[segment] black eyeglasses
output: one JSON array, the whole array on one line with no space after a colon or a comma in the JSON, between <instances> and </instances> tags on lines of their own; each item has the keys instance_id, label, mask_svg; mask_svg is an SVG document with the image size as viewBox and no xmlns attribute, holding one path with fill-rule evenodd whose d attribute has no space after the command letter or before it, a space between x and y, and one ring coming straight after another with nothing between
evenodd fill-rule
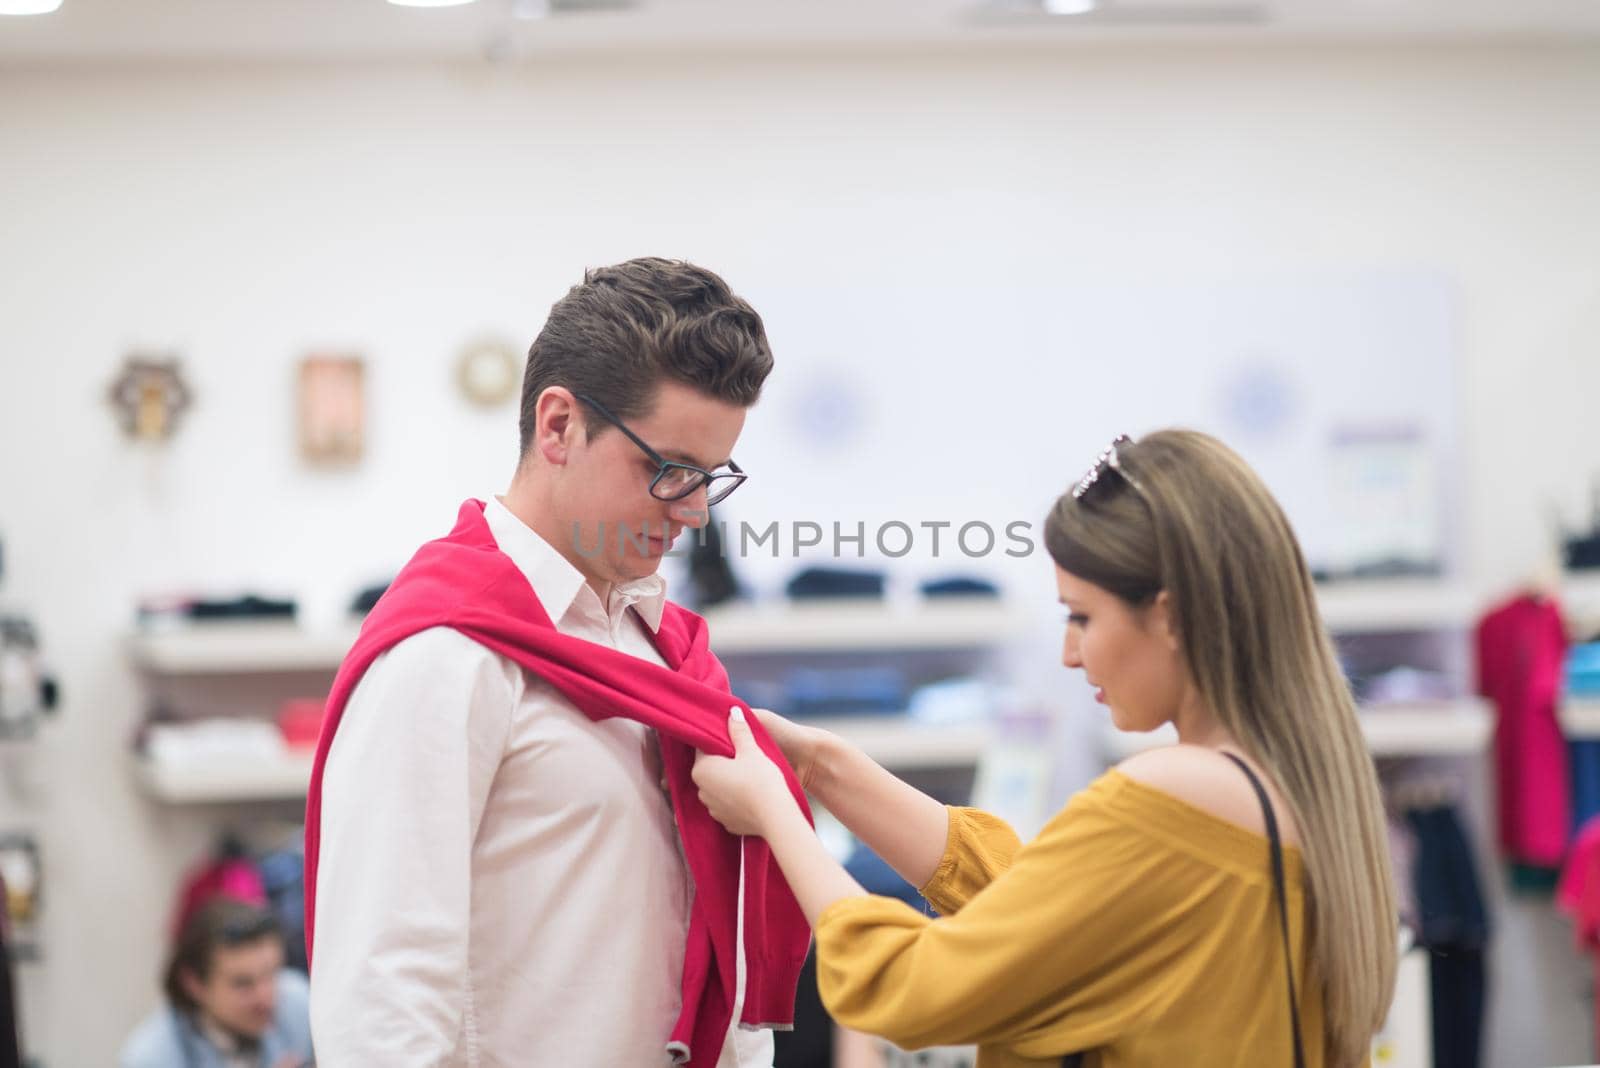
<instances>
[{"instance_id":1,"label":"black eyeglasses","mask_svg":"<svg viewBox=\"0 0 1600 1068\"><path fill-rule=\"evenodd\" d=\"M666 460L602 405L588 396L575 394L576 398L591 408L606 421L618 429L644 453L659 468L648 488L652 497L665 501L681 500L705 486L707 492L706 503L708 507L724 500L749 477L730 459L727 471L711 471L689 464Z\"/></svg>"},{"instance_id":2,"label":"black eyeglasses","mask_svg":"<svg viewBox=\"0 0 1600 1068\"><path fill-rule=\"evenodd\" d=\"M1133 439L1126 435L1118 435L1105 450L1101 452L1093 465L1071 492L1075 500L1081 500L1100 480L1107 471L1115 472L1130 486L1142 496L1144 492L1143 486L1121 465L1118 453L1118 447L1134 444Z\"/></svg>"}]
</instances>

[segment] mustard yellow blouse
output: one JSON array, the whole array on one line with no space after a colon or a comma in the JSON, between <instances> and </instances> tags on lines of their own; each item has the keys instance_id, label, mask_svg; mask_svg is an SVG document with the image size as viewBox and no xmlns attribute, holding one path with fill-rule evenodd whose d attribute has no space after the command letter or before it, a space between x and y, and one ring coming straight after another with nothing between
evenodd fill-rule
<instances>
[{"instance_id":1,"label":"mustard yellow blouse","mask_svg":"<svg viewBox=\"0 0 1600 1068\"><path fill-rule=\"evenodd\" d=\"M1283 951L1266 839L1112 770L1079 794L1025 847L1005 822L977 810L951 808L947 851L923 894L944 918L935 920L889 898L861 897L841 900L823 913L816 927L819 987L828 1011L845 1026L885 1037L904 1048L978 1043L980 1068L1057 1065L1066 1052L1087 1051L1086 1068L1280 1066L1293 1065ZM1302 859L1292 846L1285 849L1290 931L1307 1068L1322 1068L1322 998L1307 966Z\"/></svg>"}]
</instances>

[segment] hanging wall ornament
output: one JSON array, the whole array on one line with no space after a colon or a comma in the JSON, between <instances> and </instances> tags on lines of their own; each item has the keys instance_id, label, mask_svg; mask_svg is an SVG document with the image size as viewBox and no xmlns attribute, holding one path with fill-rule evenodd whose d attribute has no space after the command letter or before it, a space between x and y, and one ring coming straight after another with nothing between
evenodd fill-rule
<instances>
[{"instance_id":1,"label":"hanging wall ornament","mask_svg":"<svg viewBox=\"0 0 1600 1068\"><path fill-rule=\"evenodd\" d=\"M42 867L38 842L31 833L19 831L0 831L0 883L5 893L4 908L0 911L9 921L7 944L15 955L25 958L36 956Z\"/></svg>"},{"instance_id":2,"label":"hanging wall ornament","mask_svg":"<svg viewBox=\"0 0 1600 1068\"><path fill-rule=\"evenodd\" d=\"M523 360L516 348L510 344L499 340L481 340L465 347L457 362L457 382L462 393L473 404L483 407L497 407L517 396L523 372Z\"/></svg>"},{"instance_id":3,"label":"hanging wall ornament","mask_svg":"<svg viewBox=\"0 0 1600 1068\"><path fill-rule=\"evenodd\" d=\"M361 461L364 448L364 362L360 357L321 355L306 358L300 364L298 389L299 435L301 455L307 462L320 466L349 466Z\"/></svg>"},{"instance_id":4,"label":"hanging wall ornament","mask_svg":"<svg viewBox=\"0 0 1600 1068\"><path fill-rule=\"evenodd\" d=\"M193 394L183 379L179 361L176 357L162 358L133 354L127 358L121 372L111 386L109 398L124 432L136 441L159 442L169 439L175 431L178 418L192 403Z\"/></svg>"}]
</instances>

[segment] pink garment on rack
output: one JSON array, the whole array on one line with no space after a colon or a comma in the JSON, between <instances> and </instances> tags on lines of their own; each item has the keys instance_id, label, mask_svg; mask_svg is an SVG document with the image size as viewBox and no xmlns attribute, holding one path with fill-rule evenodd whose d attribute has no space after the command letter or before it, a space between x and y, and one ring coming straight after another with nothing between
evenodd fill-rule
<instances>
[{"instance_id":1,"label":"pink garment on rack","mask_svg":"<svg viewBox=\"0 0 1600 1068\"><path fill-rule=\"evenodd\" d=\"M1600 815L1587 820L1578 833L1562 869L1556 892L1556 905L1573 920L1575 937L1580 949L1590 955L1596 971L1596 979L1600 981ZM1594 1003L1594 1031L1596 1048L1600 1048L1600 997Z\"/></svg>"},{"instance_id":2,"label":"pink garment on rack","mask_svg":"<svg viewBox=\"0 0 1600 1068\"><path fill-rule=\"evenodd\" d=\"M1600 951L1600 817L1593 817L1582 826L1563 865L1556 892L1556 903L1574 922L1576 937L1580 947L1590 952Z\"/></svg>"},{"instance_id":3,"label":"pink garment on rack","mask_svg":"<svg viewBox=\"0 0 1600 1068\"><path fill-rule=\"evenodd\" d=\"M1549 868L1559 868L1566 853L1572 818L1568 748L1556 716L1567 642L1558 604L1552 599L1524 595L1493 609L1479 624L1476 635L1478 690L1496 705L1495 753L1499 807L1499 842L1506 860Z\"/></svg>"}]
</instances>

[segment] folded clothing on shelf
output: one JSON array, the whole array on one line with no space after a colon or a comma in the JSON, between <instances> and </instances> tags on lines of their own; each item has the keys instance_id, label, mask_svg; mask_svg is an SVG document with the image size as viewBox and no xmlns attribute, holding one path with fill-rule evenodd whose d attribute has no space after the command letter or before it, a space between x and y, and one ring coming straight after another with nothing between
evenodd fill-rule
<instances>
[{"instance_id":1,"label":"folded clothing on shelf","mask_svg":"<svg viewBox=\"0 0 1600 1068\"><path fill-rule=\"evenodd\" d=\"M846 870L869 894L894 898L926 913L930 907L917 891L885 861L865 845L858 842L844 866Z\"/></svg>"},{"instance_id":2,"label":"folded clothing on shelf","mask_svg":"<svg viewBox=\"0 0 1600 1068\"><path fill-rule=\"evenodd\" d=\"M162 598L146 598L138 604L138 617L141 622L152 623L167 620L190 621L239 620L295 620L298 604L292 599L276 599L250 593L231 598L205 598L180 595Z\"/></svg>"},{"instance_id":3,"label":"folded clothing on shelf","mask_svg":"<svg viewBox=\"0 0 1600 1068\"><path fill-rule=\"evenodd\" d=\"M293 699L286 701L280 706L276 719L277 726L286 744L295 749L315 749L319 739L326 706L326 697Z\"/></svg>"},{"instance_id":4,"label":"folded clothing on shelf","mask_svg":"<svg viewBox=\"0 0 1600 1068\"><path fill-rule=\"evenodd\" d=\"M793 600L844 598L861 598L880 599L884 596L885 576L882 572L819 567L811 567L798 572L786 585L786 594Z\"/></svg>"},{"instance_id":5,"label":"folded clothing on shelf","mask_svg":"<svg viewBox=\"0 0 1600 1068\"><path fill-rule=\"evenodd\" d=\"M891 667L859 667L855 668L813 668L793 670L784 677L783 692L784 708L789 714L799 717L885 715L903 713L907 707L908 689L904 672Z\"/></svg>"},{"instance_id":6,"label":"folded clothing on shelf","mask_svg":"<svg viewBox=\"0 0 1600 1068\"><path fill-rule=\"evenodd\" d=\"M1357 695L1363 702L1375 705L1424 702L1450 701L1461 696L1459 685L1446 673L1401 666L1364 679L1357 687Z\"/></svg>"},{"instance_id":7,"label":"folded clothing on shelf","mask_svg":"<svg viewBox=\"0 0 1600 1068\"><path fill-rule=\"evenodd\" d=\"M1568 694L1580 697L1600 697L1600 641L1573 646L1568 652L1565 664L1565 686Z\"/></svg>"},{"instance_id":8,"label":"folded clothing on shelf","mask_svg":"<svg viewBox=\"0 0 1600 1068\"><path fill-rule=\"evenodd\" d=\"M1001 696L994 685L984 679L968 676L961 676L923 685L911 694L908 703L908 712L914 719L927 724L949 724L983 722L992 716L1001 703Z\"/></svg>"},{"instance_id":9,"label":"folded clothing on shelf","mask_svg":"<svg viewBox=\"0 0 1600 1068\"><path fill-rule=\"evenodd\" d=\"M225 718L217 717L184 722L151 724L145 734L143 746L146 757L154 762L170 765L191 765L217 759L255 759L268 760L282 757L286 750L286 742L277 725L264 720L242 717Z\"/></svg>"},{"instance_id":10,"label":"folded clothing on shelf","mask_svg":"<svg viewBox=\"0 0 1600 1068\"><path fill-rule=\"evenodd\" d=\"M919 588L921 593L928 598L986 597L995 599L1000 593L999 588L993 583L983 579L969 576L952 576L942 579L924 581Z\"/></svg>"}]
</instances>

